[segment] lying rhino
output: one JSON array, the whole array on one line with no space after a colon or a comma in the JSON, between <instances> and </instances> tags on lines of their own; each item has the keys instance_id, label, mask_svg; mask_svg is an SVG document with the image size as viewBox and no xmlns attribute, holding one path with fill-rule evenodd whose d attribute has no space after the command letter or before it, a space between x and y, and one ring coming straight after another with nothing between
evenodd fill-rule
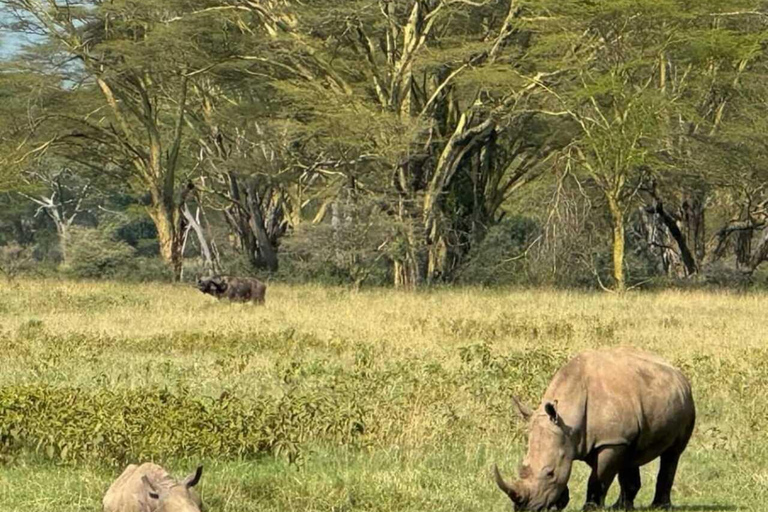
<instances>
[{"instance_id":1,"label":"lying rhino","mask_svg":"<svg viewBox=\"0 0 768 512\"><path fill-rule=\"evenodd\" d=\"M212 295L219 299L225 298L234 301L241 301L243 302L252 301L256 303L264 303L265 299L266 287L264 283L254 278L241 278L217 275L208 278L198 279L197 288L203 293Z\"/></svg>"},{"instance_id":2,"label":"lying rhino","mask_svg":"<svg viewBox=\"0 0 768 512\"><path fill-rule=\"evenodd\" d=\"M657 356L631 348L615 349L583 352L562 367L552 379L537 410L532 411L514 399L524 417L530 420L528 450L519 472L519 480L513 483L506 482L495 466L496 483L512 500L515 510L563 509L569 501L568 483L573 460L585 461L592 469L588 483L585 509L603 507L606 494L617 473L620 486L620 495L615 508L631 509L641 485L639 467L660 456L660 462L653 507L671 507L670 495L679 459L691 436L695 421L695 407L689 382L680 371Z\"/></svg>"},{"instance_id":3,"label":"lying rhino","mask_svg":"<svg viewBox=\"0 0 768 512\"><path fill-rule=\"evenodd\" d=\"M199 482L202 474L202 466L198 467L195 473L189 476L184 481L179 482L175 479L164 469L156 464L145 463L139 466L133 464L129 465L121 475L109 488L103 499L103 512L200 512L202 508L201 500L197 494L192 488Z\"/></svg>"}]
</instances>

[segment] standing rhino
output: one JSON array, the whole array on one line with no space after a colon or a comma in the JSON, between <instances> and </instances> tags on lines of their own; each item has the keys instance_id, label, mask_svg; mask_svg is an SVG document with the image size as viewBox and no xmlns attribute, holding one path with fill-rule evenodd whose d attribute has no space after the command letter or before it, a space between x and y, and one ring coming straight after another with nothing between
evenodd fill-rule
<instances>
[{"instance_id":1,"label":"standing rhino","mask_svg":"<svg viewBox=\"0 0 768 512\"><path fill-rule=\"evenodd\" d=\"M103 512L200 512L202 508L201 500L197 494L192 488L199 482L202 474L202 466L198 467L195 473L180 482L175 479L164 469L156 464L145 463L139 466L132 464L127 467L121 475L109 488L103 499Z\"/></svg>"},{"instance_id":2,"label":"standing rhino","mask_svg":"<svg viewBox=\"0 0 768 512\"><path fill-rule=\"evenodd\" d=\"M586 351L576 356L557 372L549 385L537 410L533 412L515 399L520 412L530 421L528 450L519 472L519 481L507 483L494 466L497 485L512 499L515 510L563 509L569 501L568 481L574 459L586 462L592 470L588 483L585 509L603 507L606 494L617 473L621 492L615 508L632 509L634 500L641 486L639 467L660 456L660 462L653 507L671 507L670 495L679 459L691 436L695 421L695 407L689 382L680 371L657 356L631 348L617 348L606 350Z\"/></svg>"},{"instance_id":3,"label":"standing rhino","mask_svg":"<svg viewBox=\"0 0 768 512\"><path fill-rule=\"evenodd\" d=\"M219 299L225 298L234 301L239 301L244 302L251 301L260 304L265 302L266 285L262 282L254 278L241 278L226 276L215 276L197 280L197 288L203 293L212 295Z\"/></svg>"}]
</instances>

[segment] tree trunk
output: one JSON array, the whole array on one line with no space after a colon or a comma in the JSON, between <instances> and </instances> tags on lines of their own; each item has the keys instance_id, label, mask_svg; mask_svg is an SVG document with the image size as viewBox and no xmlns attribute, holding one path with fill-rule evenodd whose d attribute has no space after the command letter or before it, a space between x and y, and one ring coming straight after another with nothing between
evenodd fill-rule
<instances>
[{"instance_id":1,"label":"tree trunk","mask_svg":"<svg viewBox=\"0 0 768 512\"><path fill-rule=\"evenodd\" d=\"M180 211L185 205L188 194L195 188L190 182L182 191L178 203L174 202L172 189L163 191L156 188L151 189L152 197L152 205L148 208L148 212L156 227L161 257L170 266L173 273L174 281L179 281L182 275L183 255L182 251L185 229L185 220ZM164 188L172 188L172 183L165 183Z\"/></svg>"},{"instance_id":2,"label":"tree trunk","mask_svg":"<svg viewBox=\"0 0 768 512\"><path fill-rule=\"evenodd\" d=\"M398 216L403 229L401 242L403 247L400 254L394 258L394 284L396 288L411 290L416 288L422 283L422 266L419 257L418 243L416 239L413 227L414 223L407 210L405 198L401 198L399 207Z\"/></svg>"},{"instance_id":3,"label":"tree trunk","mask_svg":"<svg viewBox=\"0 0 768 512\"><path fill-rule=\"evenodd\" d=\"M278 270L278 261L277 254L274 248L267 232L257 196L255 186L250 186L248 194L248 205L250 216L250 226L256 241L257 261L257 266L265 268L273 272Z\"/></svg>"},{"instance_id":4,"label":"tree trunk","mask_svg":"<svg viewBox=\"0 0 768 512\"><path fill-rule=\"evenodd\" d=\"M198 216L193 215L188 206L186 204L182 206L182 212L190 229L194 230L200 247L201 253L205 263L205 268L211 273L217 272L219 267L214 257L212 250L202 226L199 220L199 208L198 211ZM182 248L182 254L184 252Z\"/></svg>"},{"instance_id":5,"label":"tree trunk","mask_svg":"<svg viewBox=\"0 0 768 512\"><path fill-rule=\"evenodd\" d=\"M752 257L749 265L751 272L755 271L761 263L768 259L768 228L764 228L760 241Z\"/></svg>"},{"instance_id":6,"label":"tree trunk","mask_svg":"<svg viewBox=\"0 0 768 512\"><path fill-rule=\"evenodd\" d=\"M735 250L737 262L737 267L743 270L751 268L753 259L752 258L752 245L753 231L749 230L750 231L740 231L737 233Z\"/></svg>"},{"instance_id":7,"label":"tree trunk","mask_svg":"<svg viewBox=\"0 0 768 512\"><path fill-rule=\"evenodd\" d=\"M69 225L66 223L57 223L57 229L62 260L66 264L68 261L69 229Z\"/></svg>"},{"instance_id":8,"label":"tree trunk","mask_svg":"<svg viewBox=\"0 0 768 512\"><path fill-rule=\"evenodd\" d=\"M432 284L445 278L448 272L448 247L444 237L438 236L430 245L428 254L427 269L427 280L428 284Z\"/></svg>"},{"instance_id":9,"label":"tree trunk","mask_svg":"<svg viewBox=\"0 0 768 512\"><path fill-rule=\"evenodd\" d=\"M397 289L413 290L417 288L421 282L419 266L419 262L413 257L413 253L409 252L402 260L394 260L394 284Z\"/></svg>"},{"instance_id":10,"label":"tree trunk","mask_svg":"<svg viewBox=\"0 0 768 512\"><path fill-rule=\"evenodd\" d=\"M689 248L684 236L679 228L675 219L666 212L661 201L657 200L654 207L655 213L659 215L662 221L679 248L682 261L685 267L686 275L689 276L698 272L698 268L695 260Z\"/></svg>"},{"instance_id":11,"label":"tree trunk","mask_svg":"<svg viewBox=\"0 0 768 512\"><path fill-rule=\"evenodd\" d=\"M703 263L706 253L705 233L706 231L705 202L706 196L702 193L697 193L684 201L682 209L685 222L686 237L689 247L693 250L696 261L699 265Z\"/></svg>"},{"instance_id":12,"label":"tree trunk","mask_svg":"<svg viewBox=\"0 0 768 512\"><path fill-rule=\"evenodd\" d=\"M617 199L607 193L608 205L610 210L613 227L613 244L612 248L613 264L613 274L616 291L623 292L626 288L626 283L624 270L625 242L625 235L624 216Z\"/></svg>"},{"instance_id":13,"label":"tree trunk","mask_svg":"<svg viewBox=\"0 0 768 512\"><path fill-rule=\"evenodd\" d=\"M176 221L172 212L164 205L157 205L149 209L149 214L153 221L156 227L161 257L170 267L173 273L174 280L178 282L181 278L182 264L182 258L181 249L183 242L183 231L176 228Z\"/></svg>"},{"instance_id":14,"label":"tree trunk","mask_svg":"<svg viewBox=\"0 0 768 512\"><path fill-rule=\"evenodd\" d=\"M653 207L639 207L641 231L649 247L649 251L653 257L657 259L657 272L661 275L669 275L678 267L680 262L677 253L673 251L668 242L668 231L656 213Z\"/></svg>"}]
</instances>

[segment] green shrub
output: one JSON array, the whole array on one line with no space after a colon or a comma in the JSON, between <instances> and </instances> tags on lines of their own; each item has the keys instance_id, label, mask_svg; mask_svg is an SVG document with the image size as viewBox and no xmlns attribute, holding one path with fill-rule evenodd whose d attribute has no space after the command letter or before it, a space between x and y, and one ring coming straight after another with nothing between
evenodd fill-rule
<instances>
[{"instance_id":1,"label":"green shrub","mask_svg":"<svg viewBox=\"0 0 768 512\"><path fill-rule=\"evenodd\" d=\"M135 257L128 260L125 265L118 268L113 274L113 278L118 280L134 282L169 282L173 280L173 272L169 265L161 259L157 257Z\"/></svg>"},{"instance_id":2,"label":"green shrub","mask_svg":"<svg viewBox=\"0 0 768 512\"><path fill-rule=\"evenodd\" d=\"M490 228L480 244L475 244L469 254L466 263L459 273L458 280L463 283L478 284L489 286L498 285L521 284L527 281L525 270L526 261L523 257L527 248L535 238L539 230L537 223L532 219L521 216L514 216Z\"/></svg>"},{"instance_id":3,"label":"green shrub","mask_svg":"<svg viewBox=\"0 0 768 512\"><path fill-rule=\"evenodd\" d=\"M338 224L324 223L316 225L304 224L297 226L290 235L283 239L281 246L279 279L289 282L311 281L332 285L352 284L357 287L364 285L376 286L391 282L389 262L383 249L391 238L391 222L385 215L373 208L361 208L352 215L341 215Z\"/></svg>"},{"instance_id":4,"label":"green shrub","mask_svg":"<svg viewBox=\"0 0 768 512\"><path fill-rule=\"evenodd\" d=\"M163 389L111 390L85 391L75 388L59 388L43 385L5 387L0 390L0 455L7 457L26 451L33 451L52 460L62 462L99 461L121 466L129 461L178 457L251 458L266 455L285 456L293 462L301 457L300 445L309 436L334 442L349 443L365 431L365 411L353 401L354 395L342 392L336 394L292 393L276 398L261 396L251 400L244 400L225 393L216 398L194 397L183 391L175 394Z\"/></svg>"},{"instance_id":5,"label":"green shrub","mask_svg":"<svg viewBox=\"0 0 768 512\"><path fill-rule=\"evenodd\" d=\"M113 277L122 271L124 267L130 263L135 251L131 246L124 242L116 240L104 230L78 227L71 227L67 243L67 272L78 278L106 278Z\"/></svg>"},{"instance_id":6,"label":"green shrub","mask_svg":"<svg viewBox=\"0 0 768 512\"><path fill-rule=\"evenodd\" d=\"M21 273L27 272L33 268L34 262L31 249L27 247L23 247L14 241L8 244L0 247L0 274L4 275L9 281L14 279Z\"/></svg>"}]
</instances>

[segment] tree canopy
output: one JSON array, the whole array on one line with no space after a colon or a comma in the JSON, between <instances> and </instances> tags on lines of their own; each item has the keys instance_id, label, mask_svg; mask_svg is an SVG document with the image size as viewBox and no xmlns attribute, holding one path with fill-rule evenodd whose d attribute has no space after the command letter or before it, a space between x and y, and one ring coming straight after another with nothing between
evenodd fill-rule
<instances>
[{"instance_id":1,"label":"tree canopy","mask_svg":"<svg viewBox=\"0 0 768 512\"><path fill-rule=\"evenodd\" d=\"M7 0L1 4L5 32L34 36L2 64L0 80L0 143L3 147L0 187L8 203L42 208L64 248L68 223L111 230L115 242L155 244L157 253L178 280L199 261L202 273L224 270L328 274L357 283L376 278L407 288L481 275L472 266L498 259L498 282L591 283L620 290L654 277L695 277L724 267L751 278L768 256L766 145L766 43L768 12L759 0L610 0L430 0L326 1L176 0L55 1ZM36 244L18 229L32 210L14 207L0 227L23 244Z\"/></svg>"}]
</instances>

